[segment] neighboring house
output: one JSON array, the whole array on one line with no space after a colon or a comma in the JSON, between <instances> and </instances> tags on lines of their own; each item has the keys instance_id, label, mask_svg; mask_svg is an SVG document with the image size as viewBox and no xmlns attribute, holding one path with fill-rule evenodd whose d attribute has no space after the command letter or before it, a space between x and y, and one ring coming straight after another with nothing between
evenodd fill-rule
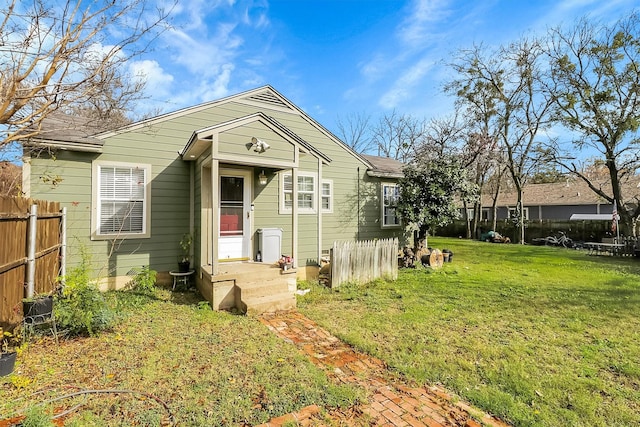
<instances>
[{"instance_id":1,"label":"neighboring house","mask_svg":"<svg viewBox=\"0 0 640 427\"><path fill-rule=\"evenodd\" d=\"M529 184L525 186L523 194L524 217L529 221L544 220L552 220L567 221L574 214L611 214L613 209L612 204L604 200L591 190L583 180L573 179L564 182L537 184ZM497 220L508 219L515 211L517 200L517 193L513 190L506 190L499 193L497 204ZM640 196L639 179L635 177L624 185L624 195L630 200L634 197ZM492 198L491 194L484 194L482 201L482 220L493 220ZM607 182L602 184L602 188L609 188L610 184ZM472 209L468 213L472 215Z\"/></svg>"},{"instance_id":2,"label":"neighboring house","mask_svg":"<svg viewBox=\"0 0 640 427\"><path fill-rule=\"evenodd\" d=\"M368 239L401 236L402 231L394 209L397 192L396 182L401 173L400 162L357 154L326 129L270 86L260 88L135 123L113 131L94 134L79 126L70 131L45 126L36 146L49 148L24 162L24 191L28 197L61 201L66 207L71 264L78 264L81 246L92 256L92 263L108 288L120 288L130 280L132 271L146 264L158 271L162 280L169 280L167 272L177 268L178 242L185 233L193 233L195 278L200 290L216 308L247 307L232 279L238 281L240 264L228 261L240 261L246 264L270 266L284 254L292 257L298 278L315 277L320 260L336 240ZM248 262L257 259L258 250L264 263Z\"/></svg>"}]
</instances>

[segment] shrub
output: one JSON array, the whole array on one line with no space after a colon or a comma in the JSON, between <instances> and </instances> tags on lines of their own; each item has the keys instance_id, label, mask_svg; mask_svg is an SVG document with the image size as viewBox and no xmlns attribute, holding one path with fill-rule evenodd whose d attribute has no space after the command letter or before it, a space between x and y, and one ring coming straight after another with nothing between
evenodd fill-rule
<instances>
[{"instance_id":1,"label":"shrub","mask_svg":"<svg viewBox=\"0 0 640 427\"><path fill-rule=\"evenodd\" d=\"M86 251L82 249L82 256L80 265L72 269L65 279L65 285L60 295L58 295L54 307L57 325L71 335L94 335L103 330L109 329L115 321L115 312L108 304L104 294L100 292L95 281L90 278L89 271L90 261Z\"/></svg>"},{"instance_id":2,"label":"shrub","mask_svg":"<svg viewBox=\"0 0 640 427\"><path fill-rule=\"evenodd\" d=\"M149 266L143 266L141 269L137 270L136 274L128 285L128 289L138 292L144 293L151 294L155 293L156 287L155 287L157 272L149 268Z\"/></svg>"}]
</instances>

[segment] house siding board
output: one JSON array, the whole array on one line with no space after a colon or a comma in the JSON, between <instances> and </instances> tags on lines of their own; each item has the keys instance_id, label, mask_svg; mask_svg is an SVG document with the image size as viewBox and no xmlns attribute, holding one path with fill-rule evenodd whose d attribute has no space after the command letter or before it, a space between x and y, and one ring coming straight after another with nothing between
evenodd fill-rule
<instances>
[{"instance_id":1,"label":"house siding board","mask_svg":"<svg viewBox=\"0 0 640 427\"><path fill-rule=\"evenodd\" d=\"M288 161L293 163L294 157L294 146L283 138L274 134L270 129L263 125L258 125L254 123L253 126L248 125L221 133L218 139L218 152L221 154L228 154L245 157L257 162L264 160ZM263 153L257 153L250 149L248 149L246 144L251 142L252 136L262 140L270 144L270 149Z\"/></svg>"},{"instance_id":2,"label":"house siding board","mask_svg":"<svg viewBox=\"0 0 640 427\"><path fill-rule=\"evenodd\" d=\"M281 215L278 213L279 193L279 182L277 174L269 173L267 185L261 187L255 179L254 182L254 214L253 247L254 256L259 249L259 235L258 230L264 228L281 228L283 231L283 238L281 244L281 251L290 254L292 245L291 234L292 219L290 215ZM254 177L258 175L254 174Z\"/></svg>"},{"instance_id":3,"label":"house siding board","mask_svg":"<svg viewBox=\"0 0 640 427\"><path fill-rule=\"evenodd\" d=\"M183 233L189 230L189 192L184 190L189 187L189 165L179 158L177 151L182 148L192 131L188 123L172 125L167 122L126 133L118 134L106 139L101 155L60 151L53 162L34 158L31 165L31 194L36 197L57 200L68 209L69 267L80 263L80 248L84 247L91 255L95 275L131 275L133 269L146 265L158 271L167 271L177 267L178 243ZM151 164L151 237L147 239L129 238L114 245L108 240L90 241L91 181L92 160ZM39 183L37 177L46 172L65 177L55 188Z\"/></svg>"},{"instance_id":4,"label":"house siding board","mask_svg":"<svg viewBox=\"0 0 640 427\"><path fill-rule=\"evenodd\" d=\"M530 221L543 220L569 220L572 214L608 214L612 213L612 205L585 204L577 205L525 205L528 210ZM497 220L508 220L508 207L498 207L497 212ZM492 219L492 214L490 210L488 219Z\"/></svg>"}]
</instances>

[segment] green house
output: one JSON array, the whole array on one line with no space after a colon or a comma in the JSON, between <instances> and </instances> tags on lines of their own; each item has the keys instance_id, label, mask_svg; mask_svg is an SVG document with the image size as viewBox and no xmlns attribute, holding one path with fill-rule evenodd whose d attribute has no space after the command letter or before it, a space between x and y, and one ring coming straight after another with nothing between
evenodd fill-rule
<instances>
[{"instance_id":1,"label":"green house","mask_svg":"<svg viewBox=\"0 0 640 427\"><path fill-rule=\"evenodd\" d=\"M358 154L269 85L256 89L138 122L110 132L91 133L89 124L67 118L49 119L34 145L40 154L29 156L25 150L23 191L32 198L60 201L67 209L67 236L70 267L79 262L81 249L90 254L95 273L104 288L119 288L129 282L135 269L147 265L159 272L159 280L171 281L181 255L180 240L189 232L193 237L190 278L216 309L238 307L243 309L286 308L295 303L295 278L316 278L320 265L334 241L400 237L402 232L394 210L397 178L401 176L401 164L392 160ZM248 303L249 288L238 283L272 283L272 287L253 291L255 303ZM288 271L276 267L282 255L292 258ZM273 304L279 293L285 302Z\"/></svg>"}]
</instances>

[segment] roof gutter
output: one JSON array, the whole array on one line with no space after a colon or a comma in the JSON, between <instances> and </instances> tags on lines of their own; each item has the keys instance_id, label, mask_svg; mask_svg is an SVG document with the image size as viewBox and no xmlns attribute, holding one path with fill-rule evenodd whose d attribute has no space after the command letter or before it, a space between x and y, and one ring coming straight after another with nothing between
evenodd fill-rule
<instances>
[{"instance_id":1,"label":"roof gutter","mask_svg":"<svg viewBox=\"0 0 640 427\"><path fill-rule=\"evenodd\" d=\"M61 150L74 151L79 152L102 153L103 149L102 145L98 145L89 143L66 141L41 140L39 141L25 144L26 146L35 148L39 147L43 147Z\"/></svg>"},{"instance_id":2,"label":"roof gutter","mask_svg":"<svg viewBox=\"0 0 640 427\"><path fill-rule=\"evenodd\" d=\"M367 170L367 175L371 177L381 178L385 178L400 179L404 177L404 174L400 173L390 172L371 170Z\"/></svg>"}]
</instances>

